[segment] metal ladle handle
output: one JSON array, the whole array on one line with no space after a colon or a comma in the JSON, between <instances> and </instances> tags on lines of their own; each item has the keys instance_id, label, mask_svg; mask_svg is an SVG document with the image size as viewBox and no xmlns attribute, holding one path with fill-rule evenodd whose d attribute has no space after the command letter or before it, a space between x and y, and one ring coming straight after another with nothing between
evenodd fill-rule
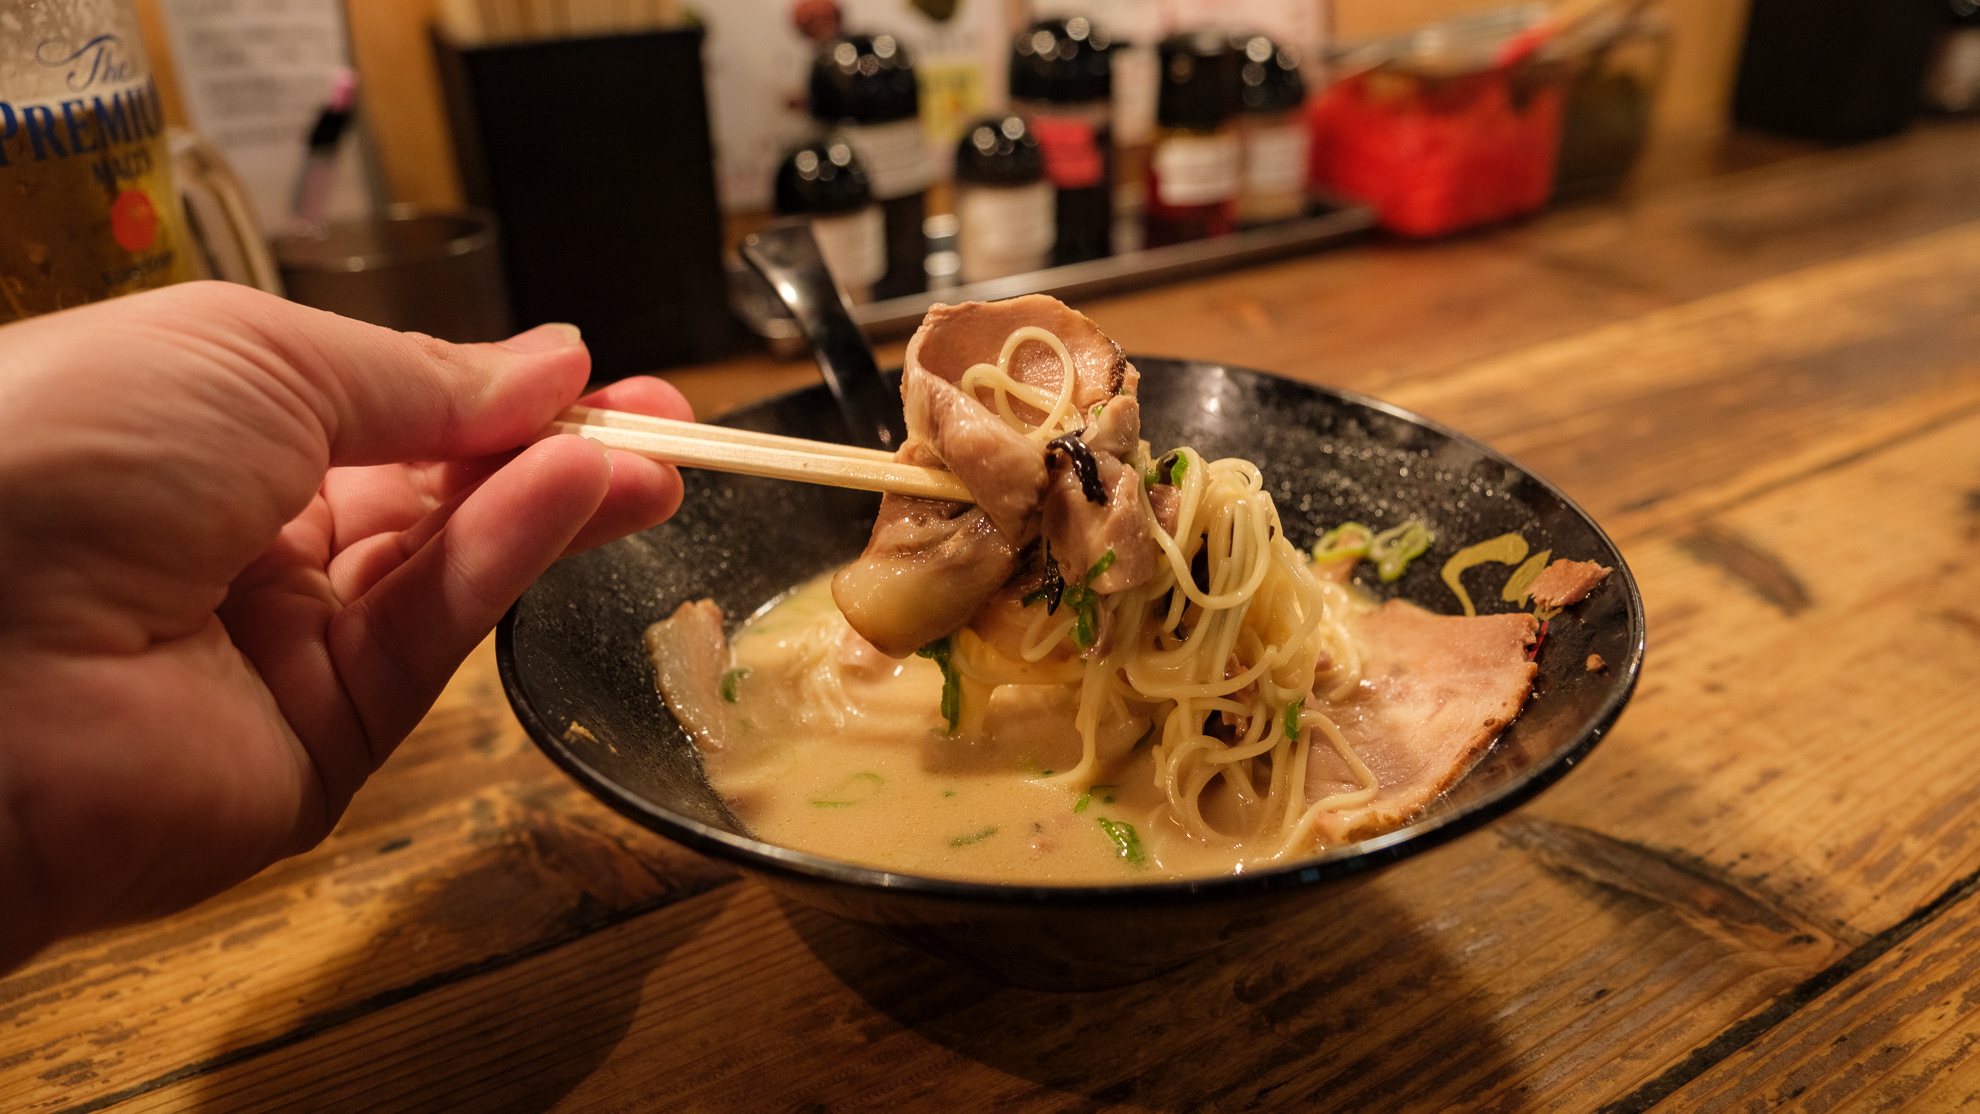
<instances>
[{"instance_id":1,"label":"metal ladle handle","mask_svg":"<svg viewBox=\"0 0 1980 1114\"><path fill-rule=\"evenodd\" d=\"M810 346L854 442L891 451L903 445L906 435L900 396L883 382L871 347L851 316L849 301L827 268L808 221L800 218L774 223L743 239L740 255L764 280L788 310Z\"/></svg>"}]
</instances>

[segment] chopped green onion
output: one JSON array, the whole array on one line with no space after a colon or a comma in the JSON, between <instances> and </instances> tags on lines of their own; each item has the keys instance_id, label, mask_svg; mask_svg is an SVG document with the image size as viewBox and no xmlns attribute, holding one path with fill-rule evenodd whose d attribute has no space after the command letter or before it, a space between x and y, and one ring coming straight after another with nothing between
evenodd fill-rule
<instances>
[{"instance_id":1,"label":"chopped green onion","mask_svg":"<svg viewBox=\"0 0 1980 1114\"><path fill-rule=\"evenodd\" d=\"M723 701L731 704L738 702L737 684L752 672L751 668L743 667L728 670L722 675L720 683L720 696Z\"/></svg>"},{"instance_id":2,"label":"chopped green onion","mask_svg":"<svg viewBox=\"0 0 1980 1114\"><path fill-rule=\"evenodd\" d=\"M1317 562L1325 562L1351 557L1358 558L1367 554L1375 536L1372 530L1364 525L1350 521L1323 534L1313 549L1313 559Z\"/></svg>"},{"instance_id":3,"label":"chopped green onion","mask_svg":"<svg viewBox=\"0 0 1980 1114\"><path fill-rule=\"evenodd\" d=\"M1376 562L1380 578L1386 582L1394 581L1403 575L1411 561L1428 550L1433 540L1431 533L1421 522L1412 519L1398 526L1374 535L1367 554L1368 559Z\"/></svg>"},{"instance_id":4,"label":"chopped green onion","mask_svg":"<svg viewBox=\"0 0 1980 1114\"><path fill-rule=\"evenodd\" d=\"M959 669L953 664L949 636L924 645L916 655L932 660L940 667L943 677L943 687L940 704L940 712L946 722L946 734L955 735L959 725L962 679Z\"/></svg>"},{"instance_id":5,"label":"chopped green onion","mask_svg":"<svg viewBox=\"0 0 1980 1114\"><path fill-rule=\"evenodd\" d=\"M1021 599L1021 607L1028 608L1033 605L1048 601L1049 593L1044 587L1028 594Z\"/></svg>"},{"instance_id":6,"label":"chopped green onion","mask_svg":"<svg viewBox=\"0 0 1980 1114\"><path fill-rule=\"evenodd\" d=\"M1174 486L1180 486L1188 469L1188 457L1178 451L1169 469L1169 483Z\"/></svg>"},{"instance_id":7,"label":"chopped green onion","mask_svg":"<svg viewBox=\"0 0 1980 1114\"><path fill-rule=\"evenodd\" d=\"M1302 706L1298 701L1287 705L1283 718L1283 728L1285 736L1291 740L1298 741Z\"/></svg>"},{"instance_id":8,"label":"chopped green onion","mask_svg":"<svg viewBox=\"0 0 1980 1114\"><path fill-rule=\"evenodd\" d=\"M1081 813L1085 811L1089 804L1094 790L1111 789L1116 786L1110 784L1095 784L1080 795L1072 809L1073 813ZM1110 804L1113 797L1107 796L1105 800Z\"/></svg>"},{"instance_id":9,"label":"chopped green onion","mask_svg":"<svg viewBox=\"0 0 1980 1114\"><path fill-rule=\"evenodd\" d=\"M952 848L959 848L976 843L995 835L998 830L994 825L970 834L951 838L947 844Z\"/></svg>"},{"instance_id":10,"label":"chopped green onion","mask_svg":"<svg viewBox=\"0 0 1980 1114\"><path fill-rule=\"evenodd\" d=\"M1146 869L1146 856L1133 826L1129 823L1112 821L1106 818L1098 818L1098 824L1116 846L1119 857L1135 869Z\"/></svg>"},{"instance_id":11,"label":"chopped green onion","mask_svg":"<svg viewBox=\"0 0 1980 1114\"><path fill-rule=\"evenodd\" d=\"M1087 571L1080 583L1066 585L1061 596L1061 603L1074 609L1077 615L1073 635L1076 646L1082 650L1091 647L1098 637L1097 595L1088 586L1116 562L1117 554L1110 547Z\"/></svg>"},{"instance_id":12,"label":"chopped green onion","mask_svg":"<svg viewBox=\"0 0 1980 1114\"><path fill-rule=\"evenodd\" d=\"M829 808L849 807L859 803L874 792L885 787L884 779L876 773L862 771L849 776L832 790L833 796L824 798L812 799L808 802L814 807ZM860 792L855 792L860 783L868 783L872 787Z\"/></svg>"},{"instance_id":13,"label":"chopped green onion","mask_svg":"<svg viewBox=\"0 0 1980 1114\"><path fill-rule=\"evenodd\" d=\"M1089 585L1098 577L1103 574L1115 563L1117 556L1113 549L1109 548L1091 567L1084 576L1084 584Z\"/></svg>"}]
</instances>

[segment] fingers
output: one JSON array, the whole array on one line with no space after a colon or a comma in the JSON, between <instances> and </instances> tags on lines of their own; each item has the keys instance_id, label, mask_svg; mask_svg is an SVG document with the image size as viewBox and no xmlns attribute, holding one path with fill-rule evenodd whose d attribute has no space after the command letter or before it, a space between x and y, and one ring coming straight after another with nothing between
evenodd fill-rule
<instances>
[{"instance_id":1,"label":"fingers","mask_svg":"<svg viewBox=\"0 0 1980 1114\"><path fill-rule=\"evenodd\" d=\"M467 459L517 447L577 397L589 375L590 357L574 326L545 324L498 344L461 345L378 327L309 308L233 284L192 282L119 300L120 326L142 325L254 382L278 408L319 430L329 466Z\"/></svg>"},{"instance_id":2,"label":"fingers","mask_svg":"<svg viewBox=\"0 0 1980 1114\"><path fill-rule=\"evenodd\" d=\"M526 587L569 547L604 501L612 484L612 466L602 449L577 437L556 437L532 446L462 499L430 539L336 616L331 625L328 647L363 722L374 765L415 725L457 667Z\"/></svg>"},{"instance_id":3,"label":"fingers","mask_svg":"<svg viewBox=\"0 0 1980 1114\"><path fill-rule=\"evenodd\" d=\"M596 514L573 541L567 553L575 553L648 528L670 517L679 508L683 491L679 472L672 467L630 453L612 452L612 484ZM579 400L582 405L691 421L694 413L685 399L673 385L657 378L641 376L618 381Z\"/></svg>"},{"instance_id":4,"label":"fingers","mask_svg":"<svg viewBox=\"0 0 1980 1114\"><path fill-rule=\"evenodd\" d=\"M418 544L379 537L384 533L408 530L515 457L513 451L467 461L416 467L383 466L335 469L325 478L324 493L336 510L334 549L342 565L348 547L362 547L368 571L351 580L335 579L340 595L349 584L367 586L388 570L374 563L382 555L410 553ZM571 554L656 525L678 510L682 489L677 470L632 454L613 452L611 485L596 514L572 543ZM584 405L692 421L692 408L671 384L653 377L630 377L577 400Z\"/></svg>"}]
</instances>

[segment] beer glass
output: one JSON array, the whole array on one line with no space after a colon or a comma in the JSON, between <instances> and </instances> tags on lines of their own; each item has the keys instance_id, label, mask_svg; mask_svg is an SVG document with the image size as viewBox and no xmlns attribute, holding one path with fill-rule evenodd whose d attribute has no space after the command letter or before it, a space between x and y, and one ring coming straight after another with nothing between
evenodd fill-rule
<instances>
[{"instance_id":1,"label":"beer glass","mask_svg":"<svg viewBox=\"0 0 1980 1114\"><path fill-rule=\"evenodd\" d=\"M189 238L177 189L162 108L131 0L0 0L0 323L195 277L200 273L196 246Z\"/></svg>"}]
</instances>

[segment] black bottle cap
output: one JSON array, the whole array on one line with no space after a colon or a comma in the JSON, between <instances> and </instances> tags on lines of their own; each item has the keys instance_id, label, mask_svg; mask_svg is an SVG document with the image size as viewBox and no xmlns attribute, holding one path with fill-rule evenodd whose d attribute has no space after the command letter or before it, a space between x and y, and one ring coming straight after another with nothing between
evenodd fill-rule
<instances>
[{"instance_id":1,"label":"black bottle cap","mask_svg":"<svg viewBox=\"0 0 1980 1114\"><path fill-rule=\"evenodd\" d=\"M1015 98L1058 104L1084 103L1109 100L1112 88L1111 53L1114 44L1084 17L1073 17L1061 20L1042 20L1015 36L1010 61L1010 95Z\"/></svg>"},{"instance_id":2,"label":"black bottle cap","mask_svg":"<svg viewBox=\"0 0 1980 1114\"><path fill-rule=\"evenodd\" d=\"M816 215L852 212L872 204L872 195L864 169L850 145L841 137L833 136L797 148L787 155L776 171L774 186L775 211L781 215L811 214Z\"/></svg>"},{"instance_id":3,"label":"black bottle cap","mask_svg":"<svg viewBox=\"0 0 1980 1114\"><path fill-rule=\"evenodd\" d=\"M823 45L814 59L809 86L810 113L816 119L833 123L878 124L910 118L918 115L918 94L912 64L906 48L890 35L846 35Z\"/></svg>"},{"instance_id":4,"label":"black bottle cap","mask_svg":"<svg viewBox=\"0 0 1980 1114\"><path fill-rule=\"evenodd\" d=\"M1236 114L1238 101L1238 56L1231 48L1226 35L1212 30L1172 35L1160 43L1161 81L1158 102L1158 123L1165 126L1205 129L1213 129Z\"/></svg>"},{"instance_id":5,"label":"black bottle cap","mask_svg":"<svg viewBox=\"0 0 1980 1114\"><path fill-rule=\"evenodd\" d=\"M1249 113L1278 113L1296 109L1304 102L1306 91L1297 52L1289 48L1281 47L1263 34L1234 35L1230 41L1239 65L1240 85L1239 94L1242 111Z\"/></svg>"},{"instance_id":6,"label":"black bottle cap","mask_svg":"<svg viewBox=\"0 0 1980 1114\"><path fill-rule=\"evenodd\" d=\"M1044 164L1038 141L1023 118L1015 115L983 119L967 129L958 145L954 176L958 181L1005 186L1025 185L1043 180Z\"/></svg>"}]
</instances>

